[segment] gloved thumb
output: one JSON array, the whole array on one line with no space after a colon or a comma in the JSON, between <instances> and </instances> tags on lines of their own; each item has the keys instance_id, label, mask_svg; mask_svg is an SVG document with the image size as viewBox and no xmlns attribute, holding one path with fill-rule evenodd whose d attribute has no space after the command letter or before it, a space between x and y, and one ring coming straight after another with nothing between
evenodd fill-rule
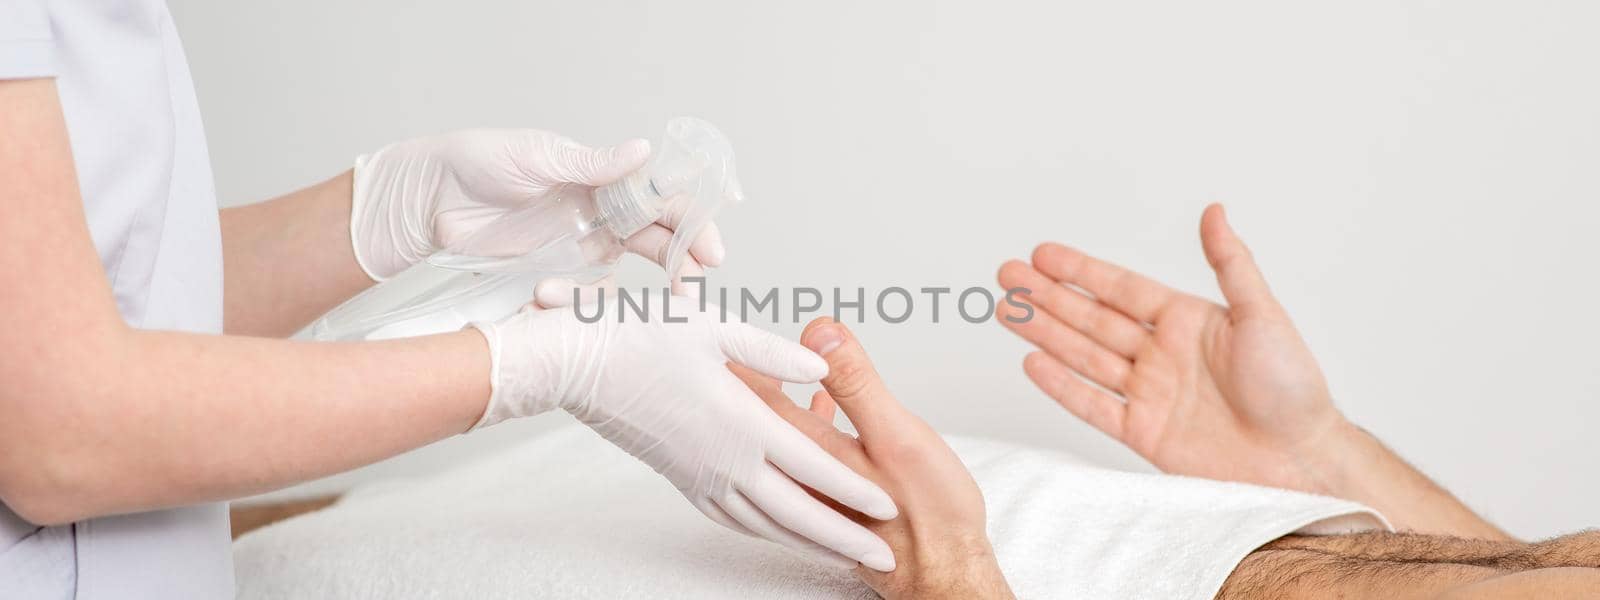
<instances>
[{"instance_id":1,"label":"gloved thumb","mask_svg":"<svg viewBox=\"0 0 1600 600\"><path fill-rule=\"evenodd\" d=\"M599 301L601 293L615 301L618 292L614 277L608 275L592 283L581 284L571 279L561 278L554 278L542 280L535 286L532 306L540 310L569 307L576 303L585 305Z\"/></svg>"},{"instance_id":2,"label":"gloved thumb","mask_svg":"<svg viewBox=\"0 0 1600 600\"><path fill-rule=\"evenodd\" d=\"M650 143L642 139L635 139L613 146L593 148L574 142L559 146L552 157L558 178L567 183L576 183L591 186L600 186L614 182L643 167L651 153Z\"/></svg>"}]
</instances>

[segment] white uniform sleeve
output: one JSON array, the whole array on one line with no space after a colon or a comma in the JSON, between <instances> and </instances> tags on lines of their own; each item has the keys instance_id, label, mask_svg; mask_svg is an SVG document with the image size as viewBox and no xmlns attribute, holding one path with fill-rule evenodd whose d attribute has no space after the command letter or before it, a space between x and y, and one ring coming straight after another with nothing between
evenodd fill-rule
<instances>
[{"instance_id":1,"label":"white uniform sleeve","mask_svg":"<svg viewBox=\"0 0 1600 600\"><path fill-rule=\"evenodd\" d=\"M55 42L44 0L0 0L0 79L12 79L50 77L56 75L54 51Z\"/></svg>"}]
</instances>

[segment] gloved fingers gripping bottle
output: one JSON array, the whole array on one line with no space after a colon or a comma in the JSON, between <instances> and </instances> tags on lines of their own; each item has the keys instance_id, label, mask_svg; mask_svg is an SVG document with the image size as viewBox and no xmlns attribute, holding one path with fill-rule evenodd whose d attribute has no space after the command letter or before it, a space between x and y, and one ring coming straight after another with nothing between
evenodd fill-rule
<instances>
[{"instance_id":1,"label":"gloved fingers gripping bottle","mask_svg":"<svg viewBox=\"0 0 1600 600\"><path fill-rule=\"evenodd\" d=\"M731 144L719 130L703 120L682 117L671 120L646 166L620 180L597 188L576 184L561 185L522 209L509 212L419 263L348 300L313 323L309 331L315 339L327 341L377 339L453 331L474 319L507 316L532 299L533 287L542 279L559 276L581 283L595 282L610 272L624 251L624 240L668 215L677 223L667 247L667 273L678 274L690 245L726 204L742 201Z\"/></svg>"}]
</instances>

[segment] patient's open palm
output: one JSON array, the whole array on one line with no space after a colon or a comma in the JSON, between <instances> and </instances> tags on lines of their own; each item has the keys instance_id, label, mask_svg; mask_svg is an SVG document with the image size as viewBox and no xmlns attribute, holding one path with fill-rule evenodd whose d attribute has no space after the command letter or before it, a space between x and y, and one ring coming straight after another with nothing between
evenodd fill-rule
<instances>
[{"instance_id":1,"label":"patient's open palm","mask_svg":"<svg viewBox=\"0 0 1600 600\"><path fill-rule=\"evenodd\" d=\"M1000 270L1002 286L1029 288L1035 313L1026 323L1001 322L1041 348L1025 360L1025 370L1040 387L1070 411L1125 444L1166 472L1317 491L1298 464L1304 451L1344 421L1333 406L1319 368L1281 306L1275 301L1245 246L1230 229L1220 208L1213 206L1202 219L1202 241L1229 307L1175 291L1140 275L1053 243L1038 247L1030 265L1013 260Z\"/></svg>"}]
</instances>

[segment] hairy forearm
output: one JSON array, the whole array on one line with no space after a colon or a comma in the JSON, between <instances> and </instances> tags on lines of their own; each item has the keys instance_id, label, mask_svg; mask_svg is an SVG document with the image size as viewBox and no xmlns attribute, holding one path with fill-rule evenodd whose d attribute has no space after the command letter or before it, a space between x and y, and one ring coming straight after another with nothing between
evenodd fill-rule
<instances>
[{"instance_id":1,"label":"hairy forearm","mask_svg":"<svg viewBox=\"0 0 1600 600\"><path fill-rule=\"evenodd\" d=\"M1250 554L1234 569L1216 595L1217 600L1341 600L1351 598L1381 598L1397 600L1426 600L1463 585L1486 580L1502 575L1507 571L1492 568L1433 561L1386 561L1355 558L1298 549L1261 549Z\"/></svg>"},{"instance_id":2,"label":"hairy forearm","mask_svg":"<svg viewBox=\"0 0 1600 600\"><path fill-rule=\"evenodd\" d=\"M1377 532L1332 536L1285 536L1264 546L1262 550L1301 550L1345 557L1379 561L1407 562L1432 561L1488 567L1507 570L1520 570L1561 567L1577 567L1600 568L1600 531L1587 531L1536 542L1499 541L1417 534Z\"/></svg>"},{"instance_id":3,"label":"hairy forearm","mask_svg":"<svg viewBox=\"0 0 1600 600\"><path fill-rule=\"evenodd\" d=\"M489 394L488 355L482 336L473 331L376 343L324 344L253 338L129 330L101 342L77 344L83 365L94 365L69 378L58 372L38 372L27 380L31 398L10 412L0 430L10 449L27 448L27 460L5 461L5 503L35 522L65 522L87 517L237 497L268 490L360 466L466 430L480 415ZM55 371L60 365L40 364L35 369Z\"/></svg>"},{"instance_id":4,"label":"hairy forearm","mask_svg":"<svg viewBox=\"0 0 1600 600\"><path fill-rule=\"evenodd\" d=\"M921 586L883 594L889 600L1011 600L1016 597L998 569L970 573L966 576L952 574L950 579L928 582L923 582Z\"/></svg>"},{"instance_id":5,"label":"hairy forearm","mask_svg":"<svg viewBox=\"0 0 1600 600\"><path fill-rule=\"evenodd\" d=\"M236 334L283 337L297 331L318 316L374 283L358 266L350 241L351 173L347 171L325 182L264 202L220 211L224 257L225 332Z\"/></svg>"},{"instance_id":6,"label":"hairy forearm","mask_svg":"<svg viewBox=\"0 0 1600 600\"><path fill-rule=\"evenodd\" d=\"M1217 598L1231 600L1269 599L1401 598L1535 598L1574 597L1572 590L1589 590L1600 577L1600 532L1589 531L1535 543L1470 539L1445 536L1383 532L1330 536L1286 536L1266 545L1246 557L1229 576Z\"/></svg>"},{"instance_id":7,"label":"hairy forearm","mask_svg":"<svg viewBox=\"0 0 1600 600\"><path fill-rule=\"evenodd\" d=\"M1405 461L1366 431L1348 424L1304 464L1319 491L1367 504L1387 517L1399 530L1488 540L1513 540L1510 536L1475 513L1458 499Z\"/></svg>"}]
</instances>

